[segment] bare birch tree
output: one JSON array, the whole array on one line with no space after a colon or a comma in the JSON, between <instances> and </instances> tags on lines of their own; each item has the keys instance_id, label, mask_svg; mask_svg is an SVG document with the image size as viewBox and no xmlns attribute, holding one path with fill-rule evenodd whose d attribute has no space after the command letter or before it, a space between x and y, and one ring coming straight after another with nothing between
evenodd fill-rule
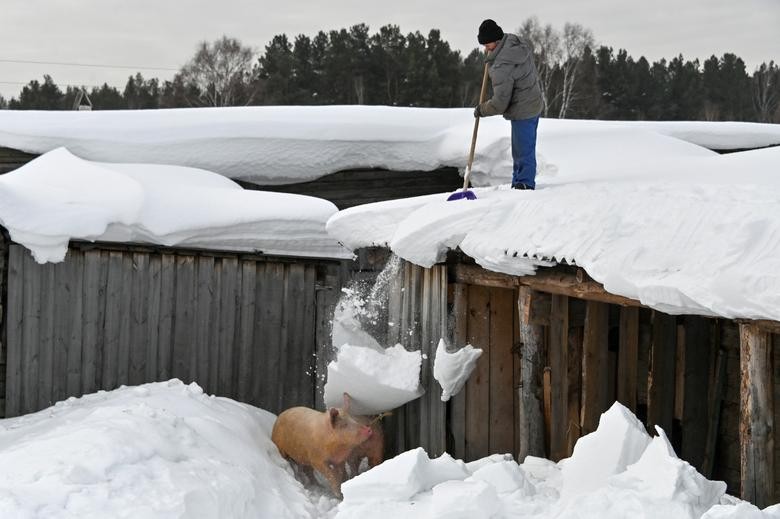
<instances>
[{"instance_id":1,"label":"bare birch tree","mask_svg":"<svg viewBox=\"0 0 780 519\"><path fill-rule=\"evenodd\" d=\"M559 118L565 118L570 107L577 95L578 75L581 62L586 49L594 45L593 33L579 24L565 23L562 41L562 54L563 60L561 65L562 79L560 94L560 101Z\"/></svg>"},{"instance_id":2,"label":"bare birch tree","mask_svg":"<svg viewBox=\"0 0 780 519\"><path fill-rule=\"evenodd\" d=\"M251 102L254 94L251 90L252 65L255 58L255 53L251 48L243 46L238 39L223 36L222 38L210 44L204 41L199 44L196 54L182 69L179 73L184 84L190 87L195 87L200 96L198 100L189 100L195 104L214 106L226 106L245 105Z\"/></svg>"},{"instance_id":3,"label":"bare birch tree","mask_svg":"<svg viewBox=\"0 0 780 519\"><path fill-rule=\"evenodd\" d=\"M763 62L760 67L754 72L753 79L753 100L759 122L772 122L773 117L777 110L780 103L779 92L780 94L780 70L773 60L769 64Z\"/></svg>"},{"instance_id":4,"label":"bare birch tree","mask_svg":"<svg viewBox=\"0 0 780 519\"><path fill-rule=\"evenodd\" d=\"M543 116L547 117L551 106L556 100L559 93L554 90L553 78L556 67L560 62L563 55L560 33L553 28L551 24L542 27L537 17L530 17L524 21L518 30L518 34L532 46L540 82L544 105Z\"/></svg>"},{"instance_id":5,"label":"bare birch tree","mask_svg":"<svg viewBox=\"0 0 780 519\"><path fill-rule=\"evenodd\" d=\"M565 118L572 104L576 100L578 83L580 76L580 66L586 48L595 46L592 32L579 24L566 23L562 32L556 29L550 24L542 26L536 17L530 17L518 28L518 34L532 45L544 102L543 114L546 118L557 103L559 118Z\"/></svg>"}]
</instances>

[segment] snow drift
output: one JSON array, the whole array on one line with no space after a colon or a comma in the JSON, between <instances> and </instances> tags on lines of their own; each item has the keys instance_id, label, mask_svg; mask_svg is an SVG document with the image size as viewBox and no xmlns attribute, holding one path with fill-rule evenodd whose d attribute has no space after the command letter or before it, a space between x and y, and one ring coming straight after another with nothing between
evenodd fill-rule
<instances>
[{"instance_id":1,"label":"snow drift","mask_svg":"<svg viewBox=\"0 0 780 519\"><path fill-rule=\"evenodd\" d=\"M205 395L198 385L172 381L95 393L78 399L72 398L37 413L0 421L0 518L101 518L112 517L175 518L308 518L313 516L314 507L269 438L275 415L228 399Z\"/></svg>"}]
</instances>

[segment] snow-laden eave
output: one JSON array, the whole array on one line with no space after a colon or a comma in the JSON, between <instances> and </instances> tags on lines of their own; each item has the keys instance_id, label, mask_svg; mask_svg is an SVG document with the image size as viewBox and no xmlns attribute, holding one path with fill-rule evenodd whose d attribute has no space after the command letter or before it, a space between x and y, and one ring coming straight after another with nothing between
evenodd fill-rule
<instances>
[{"instance_id":1,"label":"snow-laden eave","mask_svg":"<svg viewBox=\"0 0 780 519\"><path fill-rule=\"evenodd\" d=\"M780 321L780 213L776 210L780 192L780 180L775 173L780 151L775 148L722 156L684 157L675 162L632 165L629 175L602 178L586 175L573 181L562 177L532 193L505 189L476 189L476 201L446 202L446 194L361 206L336 213L327 224L328 232L350 249L372 244L387 244L395 254L424 268L444 260L448 251L458 248L486 270L516 276L531 276L540 268L539 258L552 258L579 266L607 292L668 314L689 314L738 319ZM734 171L740 172L740 183L733 183Z\"/></svg>"}]
</instances>

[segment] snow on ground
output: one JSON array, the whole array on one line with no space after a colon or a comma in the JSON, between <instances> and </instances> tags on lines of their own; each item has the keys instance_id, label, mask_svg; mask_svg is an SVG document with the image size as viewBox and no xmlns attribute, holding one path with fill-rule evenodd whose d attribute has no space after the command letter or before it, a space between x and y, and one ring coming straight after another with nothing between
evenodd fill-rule
<instances>
[{"instance_id":1,"label":"snow on ground","mask_svg":"<svg viewBox=\"0 0 780 519\"><path fill-rule=\"evenodd\" d=\"M307 181L340 170L372 167L414 171L429 171L446 165L464 169L473 126L473 109L429 109L374 106L282 106L85 112L17 111L3 110L0 114L0 145L33 153L42 153L64 146L82 158L95 161L171 164L207 169L235 179L247 180L262 184L278 184ZM539 127L539 138L542 142L559 130L580 132L593 130L648 131L714 149L741 149L780 144L780 125L727 122L623 122L558 120L544 119ZM473 175L476 186L509 182L507 164L511 163L508 122L494 116L481 122Z\"/></svg>"},{"instance_id":2,"label":"snow on ground","mask_svg":"<svg viewBox=\"0 0 780 519\"><path fill-rule=\"evenodd\" d=\"M378 519L403 517L407 519L445 518L449 519L481 517L488 519L519 517L542 519L558 518L577 519L624 519L629 517L680 519L717 518L755 517L763 519L780 516L780 507L771 507L763 511L725 494L726 486L723 482L709 481L676 456L662 430L658 430L659 435L651 439L640 422L625 408L617 403L602 416L597 431L578 440L572 457L557 463L530 456L519 466L510 456L496 455L468 464L445 455L431 460L422 448L408 451L343 484L344 501L336 509L335 519L372 517Z\"/></svg>"},{"instance_id":3,"label":"snow on ground","mask_svg":"<svg viewBox=\"0 0 780 519\"><path fill-rule=\"evenodd\" d=\"M245 190L229 179L207 171L178 166L100 163L82 160L63 148L58 148L7 174L0 176L0 224L8 229L12 239L30 249L39 263L63 261L69 239L96 241L137 242L176 246L262 252L268 254L345 258L352 256L325 232L325 221L338 210L328 201L306 196Z\"/></svg>"},{"instance_id":4,"label":"snow on ground","mask_svg":"<svg viewBox=\"0 0 780 519\"><path fill-rule=\"evenodd\" d=\"M269 438L275 416L265 411L227 399L205 395L196 384L185 385L177 379L68 399L38 413L0 421L0 517L11 519L120 518L248 518L309 518L316 515L316 508Z\"/></svg>"},{"instance_id":5,"label":"snow on ground","mask_svg":"<svg viewBox=\"0 0 780 519\"><path fill-rule=\"evenodd\" d=\"M610 292L639 300L646 305L671 314L688 313L736 318L780 319L780 212L776 204L780 196L780 147L720 155L681 141L644 130L612 129L576 131L576 125L568 121L539 140L539 152L546 160L535 191L514 191L505 186L477 189L477 201L446 202L447 193L361 206L340 212L328 221L328 232L351 249L372 245L389 246L396 254L418 265L429 266L443 259L448 249L459 248L487 269L518 275L532 274L537 267L563 261L580 265Z\"/></svg>"},{"instance_id":6,"label":"snow on ground","mask_svg":"<svg viewBox=\"0 0 780 519\"><path fill-rule=\"evenodd\" d=\"M503 519L511 517L597 519L622 519L628 517L663 517L667 519L780 519L780 505L762 510L725 494L725 483L709 481L676 456L662 430L652 439L639 421L619 403L602 415L597 431L578 440L572 457L557 463L530 456L519 466L510 455L495 454L466 464L446 454L432 460L421 447L407 451L344 483L342 503L328 497L316 483L307 489L294 477L292 467L280 457L270 438L275 417L267 412L229 399L205 395L198 385L173 380L71 398L37 413L0 421L0 518L102 518L106 517L207 519L350 518L396 519L465 518Z\"/></svg>"}]
</instances>

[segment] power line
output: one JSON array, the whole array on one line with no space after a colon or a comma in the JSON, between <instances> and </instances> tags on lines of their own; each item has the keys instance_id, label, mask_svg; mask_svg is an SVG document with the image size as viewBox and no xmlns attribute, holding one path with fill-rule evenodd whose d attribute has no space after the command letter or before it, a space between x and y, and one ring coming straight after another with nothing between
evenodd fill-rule
<instances>
[{"instance_id":1,"label":"power line","mask_svg":"<svg viewBox=\"0 0 780 519\"><path fill-rule=\"evenodd\" d=\"M62 86L83 87L81 86L87 87L91 87L100 88L104 85L85 84L65 83L56 83L57 86ZM25 82L5 81L0 81L0 84L13 85L29 85L30 81Z\"/></svg>"},{"instance_id":2,"label":"power line","mask_svg":"<svg viewBox=\"0 0 780 519\"><path fill-rule=\"evenodd\" d=\"M49 65L70 66L81 67L104 68L122 69L143 70L174 71L178 71L178 68L157 67L149 66L109 65L111 64L91 64L85 63L65 62L43 61L28 60L8 59L0 59L0 63L31 64Z\"/></svg>"}]
</instances>

